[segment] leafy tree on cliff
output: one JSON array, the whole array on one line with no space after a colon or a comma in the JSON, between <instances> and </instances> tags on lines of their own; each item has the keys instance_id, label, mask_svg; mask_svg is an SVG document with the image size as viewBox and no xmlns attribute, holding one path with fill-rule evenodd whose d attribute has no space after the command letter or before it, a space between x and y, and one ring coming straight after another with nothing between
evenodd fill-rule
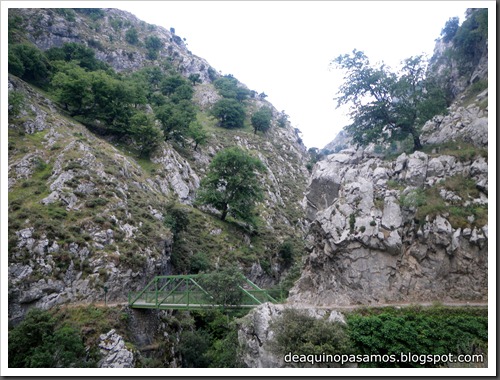
<instances>
[{"instance_id":1,"label":"leafy tree on cliff","mask_svg":"<svg viewBox=\"0 0 500 380\"><path fill-rule=\"evenodd\" d=\"M218 126L229 129L242 128L244 127L245 115L245 110L243 105L236 100L232 99L223 98L215 103L210 111L210 114L218 119Z\"/></svg>"},{"instance_id":2,"label":"leafy tree on cliff","mask_svg":"<svg viewBox=\"0 0 500 380\"><path fill-rule=\"evenodd\" d=\"M259 182L258 173L262 173L266 171L266 167L259 159L252 156L238 147L231 147L218 152L210 164L206 177L201 182L197 198L198 203L212 206L221 212L220 220L225 220L226 216L230 215L236 218L247 222L251 222L256 202L263 200L263 192Z\"/></svg>"},{"instance_id":3,"label":"leafy tree on cliff","mask_svg":"<svg viewBox=\"0 0 500 380\"><path fill-rule=\"evenodd\" d=\"M272 113L271 109L266 107L262 107L252 115L251 119L251 123L254 129L254 135L257 131L266 132L270 129L271 125Z\"/></svg>"},{"instance_id":4,"label":"leafy tree on cliff","mask_svg":"<svg viewBox=\"0 0 500 380\"><path fill-rule=\"evenodd\" d=\"M421 56L413 57L404 60L403 66L399 72L393 72L383 63L377 66L371 64L368 58L363 52L354 50L352 54L341 55L332 61L333 67L345 70L344 83L340 86L337 106L350 105L350 115L353 123L343 128L353 137L353 142L363 145L380 140L403 140L410 136L413 140L414 150L421 149L419 127L436 114L445 110L446 106L446 98L443 91L433 86L425 77L426 63Z\"/></svg>"}]
</instances>

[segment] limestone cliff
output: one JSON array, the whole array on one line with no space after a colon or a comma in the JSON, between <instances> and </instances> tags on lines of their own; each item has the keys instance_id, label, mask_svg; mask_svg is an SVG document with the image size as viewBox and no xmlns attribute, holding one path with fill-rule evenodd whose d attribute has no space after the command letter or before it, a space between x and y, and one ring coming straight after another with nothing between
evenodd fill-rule
<instances>
[{"instance_id":1,"label":"limestone cliff","mask_svg":"<svg viewBox=\"0 0 500 380\"><path fill-rule=\"evenodd\" d=\"M300 203L306 183L305 148L290 123L278 126L279 112L266 100L255 97L248 99L246 129L226 130L217 126L207 111L220 97L212 81L220 75L203 59L192 54L179 36L161 27L147 24L129 13L114 9L95 10L87 13L68 9L9 9L9 17L16 21L9 32L13 40L32 45L43 51L72 41L93 48L98 59L107 63L118 72L129 73L144 67L158 67L165 62L178 73L186 77L193 73L199 74L200 83L195 86L193 100L198 116L208 130L208 142L194 151L190 145L164 141L149 159L138 156L125 141L109 136L97 135L67 113L44 92L13 75L9 75L9 92L22 98L19 112L9 116L9 269L9 319L16 323L31 306L47 309L59 304L103 301L105 287L109 302L126 302L128 292L144 286L154 275L190 270L173 266L172 254L178 254L177 262L189 261L192 256L202 253L212 268L235 263L253 280L262 285L275 285L285 276L290 265L284 265L278 255L280 244L290 237L300 241L304 228ZM219 150L235 144L255 153L269 170L261 180L266 198L258 206L262 222L257 235L234 224L220 222L216 217L192 206L196 192L210 162ZM173 229L165 222L173 206L187 215L190 227L182 236L182 250L173 251ZM264 105L272 110L272 128L265 134L255 134L249 125L250 115ZM164 44L155 58L150 57L143 43L131 44L126 42L126 32L135 28L140 42L149 36L156 36Z\"/></svg>"},{"instance_id":2,"label":"limestone cliff","mask_svg":"<svg viewBox=\"0 0 500 380\"><path fill-rule=\"evenodd\" d=\"M443 53L453 45L438 40L428 75L446 75L455 98L446 115L437 115L422 127L423 150L409 154L403 153L392 159L387 157L386 152L373 144L362 149L349 145L349 137L343 134L326 147L332 154L317 163L310 179L304 202L310 226L308 237L309 251L301 277L291 292L290 301L303 304L320 305L337 305L420 302L425 301L488 301L488 137L487 40L473 65L468 63L459 70L457 61L450 59L453 55Z\"/></svg>"}]
</instances>

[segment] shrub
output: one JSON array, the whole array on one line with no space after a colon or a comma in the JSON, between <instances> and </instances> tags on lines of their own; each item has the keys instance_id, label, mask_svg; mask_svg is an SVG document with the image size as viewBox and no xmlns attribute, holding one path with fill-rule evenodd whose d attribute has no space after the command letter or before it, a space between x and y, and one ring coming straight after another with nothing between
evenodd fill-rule
<instances>
[{"instance_id":1,"label":"shrub","mask_svg":"<svg viewBox=\"0 0 500 380\"><path fill-rule=\"evenodd\" d=\"M56 321L48 312L37 309L31 309L28 313L23 321L9 332L8 357L9 367L19 368L46 367L81 367L85 366L85 349L78 331L69 326L64 326L57 327Z\"/></svg>"},{"instance_id":2,"label":"shrub","mask_svg":"<svg viewBox=\"0 0 500 380\"><path fill-rule=\"evenodd\" d=\"M269 343L270 351L277 355L283 356L291 352L298 355L347 354L351 353L352 349L346 329L345 325L339 322L331 322L321 319L317 319L307 314L307 312L294 309L285 309L280 317L271 322L270 327L274 332L274 337ZM330 364L326 363L324 365L328 366Z\"/></svg>"},{"instance_id":3,"label":"shrub","mask_svg":"<svg viewBox=\"0 0 500 380\"><path fill-rule=\"evenodd\" d=\"M13 118L18 117L23 107L25 98L23 93L19 91L13 90L9 91L8 95L9 113L9 118Z\"/></svg>"},{"instance_id":4,"label":"shrub","mask_svg":"<svg viewBox=\"0 0 500 380\"><path fill-rule=\"evenodd\" d=\"M289 265L293 262L294 256L294 249L293 242L290 240L285 240L281 245L278 252L280 259L286 264L284 265Z\"/></svg>"},{"instance_id":5,"label":"shrub","mask_svg":"<svg viewBox=\"0 0 500 380\"><path fill-rule=\"evenodd\" d=\"M371 310L366 316L356 312L347 315L347 319L350 338L357 354L368 355L396 355L399 359L400 353L415 353L425 355L469 354L478 349L485 349L488 337L488 326L487 315L475 315L471 312L455 309L435 307L428 309L416 308ZM432 367L438 365L431 363L424 364L420 363L362 363L359 365L365 367L376 366L397 367L401 366L410 367Z\"/></svg>"},{"instance_id":6,"label":"shrub","mask_svg":"<svg viewBox=\"0 0 500 380\"><path fill-rule=\"evenodd\" d=\"M211 115L218 119L218 126L229 129L243 128L245 119L245 109L237 100L233 99L221 99L215 103L210 111Z\"/></svg>"},{"instance_id":7,"label":"shrub","mask_svg":"<svg viewBox=\"0 0 500 380\"><path fill-rule=\"evenodd\" d=\"M138 43L138 33L136 29L134 28L129 28L125 34L125 39L129 44L134 45Z\"/></svg>"}]
</instances>

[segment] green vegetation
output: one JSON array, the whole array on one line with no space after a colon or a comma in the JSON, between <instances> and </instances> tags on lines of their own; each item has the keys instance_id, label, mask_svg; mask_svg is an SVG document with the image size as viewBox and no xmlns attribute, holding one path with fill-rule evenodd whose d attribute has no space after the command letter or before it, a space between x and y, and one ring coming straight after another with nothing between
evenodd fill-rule
<instances>
[{"instance_id":1,"label":"green vegetation","mask_svg":"<svg viewBox=\"0 0 500 380\"><path fill-rule=\"evenodd\" d=\"M9 343L8 347L9 361L9 367L18 368L32 368L36 367L40 368L69 367L82 367L89 366L85 359L86 353L80 334L76 329L68 325L64 325L58 326L56 319L52 317L49 312L36 309L31 309L27 314L23 321L9 332Z\"/></svg>"},{"instance_id":2,"label":"green vegetation","mask_svg":"<svg viewBox=\"0 0 500 380\"><path fill-rule=\"evenodd\" d=\"M479 148L470 143L460 140L456 140L454 141L449 141L438 144L430 144L425 146L422 151L432 156L443 155L450 155L456 157L459 161L464 162L474 160L479 157L484 157L487 161L488 157L488 153L487 149L483 148Z\"/></svg>"},{"instance_id":3,"label":"green vegetation","mask_svg":"<svg viewBox=\"0 0 500 380\"><path fill-rule=\"evenodd\" d=\"M129 28L125 34L125 40L132 45L136 45L139 42L137 29L135 28Z\"/></svg>"},{"instance_id":4,"label":"green vegetation","mask_svg":"<svg viewBox=\"0 0 500 380\"><path fill-rule=\"evenodd\" d=\"M488 326L487 309L450 308L436 306L429 308L422 307L370 309L347 313L347 321L350 340L354 347L355 352L361 354L400 355L400 353L417 353L421 355L473 354L487 352ZM371 363L362 363L363 366L433 367L433 363Z\"/></svg>"},{"instance_id":5,"label":"green vegetation","mask_svg":"<svg viewBox=\"0 0 500 380\"><path fill-rule=\"evenodd\" d=\"M19 44L9 44L8 59L8 69L10 73L19 77L28 82L41 86L45 86L47 85L51 75L51 66L49 61L45 55L37 48L27 43L23 43Z\"/></svg>"},{"instance_id":6,"label":"green vegetation","mask_svg":"<svg viewBox=\"0 0 500 380\"><path fill-rule=\"evenodd\" d=\"M431 187L424 189L415 189L400 196L400 203L402 207L415 210L415 218L418 223L423 224L428 217L431 222L438 215L445 215L454 229L461 228L481 227L487 224L488 220L487 205L475 204L470 201L479 197L479 191L476 186L475 182L471 179L462 175L454 175L447 178ZM455 200L445 200L442 195L442 191L451 191L454 196L459 197Z\"/></svg>"},{"instance_id":7,"label":"green vegetation","mask_svg":"<svg viewBox=\"0 0 500 380\"><path fill-rule=\"evenodd\" d=\"M219 152L210 163L207 174L201 182L197 198L198 203L214 207L221 212L220 219L225 220L227 215L231 215L235 218L249 223L253 223L253 212L255 207L255 203L263 199L263 194L258 176L256 172L262 173L266 171L266 167L259 159L255 158L240 148L236 147L231 147Z\"/></svg>"},{"instance_id":8,"label":"green vegetation","mask_svg":"<svg viewBox=\"0 0 500 380\"><path fill-rule=\"evenodd\" d=\"M488 9L484 8L472 8L467 11L467 18L456 31L452 39L453 45L452 54L459 64L459 68L463 74L468 74L472 73L473 68L477 65L483 53L487 49L488 31Z\"/></svg>"},{"instance_id":9,"label":"green vegetation","mask_svg":"<svg viewBox=\"0 0 500 380\"><path fill-rule=\"evenodd\" d=\"M372 65L367 57L363 52L354 50L352 55L347 54L338 56L331 64L336 68L345 70L344 82L339 89L338 106L350 104L350 113L353 123L344 128L353 138L354 142L363 145L381 140L403 140L410 136L413 140L413 149L421 149L419 127L436 114L443 113L448 105L446 95L434 79L425 77L425 62L421 56L413 57L404 60L404 64L399 73L390 71L383 63L378 66Z\"/></svg>"},{"instance_id":10,"label":"green vegetation","mask_svg":"<svg viewBox=\"0 0 500 380\"><path fill-rule=\"evenodd\" d=\"M304 311L285 309L281 315L271 323L271 327L274 331L274 339L268 344L271 351L281 357L289 353L300 355L358 355L362 358L366 355L394 355L398 360L401 353L405 354L432 355L487 354L488 330L487 309L455 308L435 306L429 308L414 306L402 308L381 308L359 309L346 313L346 324L328 321L329 312L322 318L314 318ZM446 363L400 362L386 362L362 361L357 363L361 367L427 367L446 366ZM340 365L336 363L323 363L314 365L327 367Z\"/></svg>"},{"instance_id":11,"label":"green vegetation","mask_svg":"<svg viewBox=\"0 0 500 380\"><path fill-rule=\"evenodd\" d=\"M211 115L218 119L218 125L223 128L231 129L240 128L244 128L245 114L245 109L241 103L234 99L229 99L223 98L215 103L210 111Z\"/></svg>"},{"instance_id":12,"label":"green vegetation","mask_svg":"<svg viewBox=\"0 0 500 380\"><path fill-rule=\"evenodd\" d=\"M214 271L205 273L203 277L199 279L200 285L213 297L212 300L214 305L222 305L224 309L226 306L242 304L243 294L239 287L243 285L244 278L241 272L236 267L227 267Z\"/></svg>"},{"instance_id":13,"label":"green vegetation","mask_svg":"<svg viewBox=\"0 0 500 380\"><path fill-rule=\"evenodd\" d=\"M447 43L451 41L456 34L458 30L459 26L459 19L458 17L454 17L449 19L446 23L444 28L442 29L441 34L443 41Z\"/></svg>"},{"instance_id":14,"label":"green vegetation","mask_svg":"<svg viewBox=\"0 0 500 380\"><path fill-rule=\"evenodd\" d=\"M284 309L281 315L271 322L270 328L274 331L274 336L269 345L270 350L277 355L283 357L291 352L295 355L350 354L352 350L346 326L339 322L332 322L322 319L316 319L305 312L294 309Z\"/></svg>"},{"instance_id":15,"label":"green vegetation","mask_svg":"<svg viewBox=\"0 0 500 380\"><path fill-rule=\"evenodd\" d=\"M9 119L12 118L16 118L20 114L24 104L25 98L22 92L14 90L10 90L8 95L9 113Z\"/></svg>"},{"instance_id":16,"label":"green vegetation","mask_svg":"<svg viewBox=\"0 0 500 380\"><path fill-rule=\"evenodd\" d=\"M190 328L183 331L180 336L180 340L178 348L182 356L182 366L186 368L240 368L245 365L241 362L238 339L237 328L235 321L236 318L243 316L244 311L232 311L228 310L224 313L219 310L208 310L206 311L194 311L190 313Z\"/></svg>"},{"instance_id":17,"label":"green vegetation","mask_svg":"<svg viewBox=\"0 0 500 380\"><path fill-rule=\"evenodd\" d=\"M265 133L271 128L272 110L266 107L262 107L252 115L251 119L251 123L254 129L254 135L259 131Z\"/></svg>"},{"instance_id":18,"label":"green vegetation","mask_svg":"<svg viewBox=\"0 0 500 380\"><path fill-rule=\"evenodd\" d=\"M213 84L218 91L220 95L227 99L234 99L241 103L245 100L250 96L250 91L247 89L239 86L236 78L235 78L230 74L219 78L214 81Z\"/></svg>"}]
</instances>

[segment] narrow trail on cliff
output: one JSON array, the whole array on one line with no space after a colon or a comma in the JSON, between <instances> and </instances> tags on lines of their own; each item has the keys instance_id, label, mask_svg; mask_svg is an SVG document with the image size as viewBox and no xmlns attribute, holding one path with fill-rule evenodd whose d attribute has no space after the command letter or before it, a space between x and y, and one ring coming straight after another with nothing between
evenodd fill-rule
<instances>
[{"instance_id":1,"label":"narrow trail on cliff","mask_svg":"<svg viewBox=\"0 0 500 380\"><path fill-rule=\"evenodd\" d=\"M349 311L359 309L369 309L393 307L393 308L416 307L431 307L435 306L450 307L488 307L488 302L440 302L437 301L433 302L423 302L401 303L393 303L375 304L363 305L359 304L355 305L313 305L301 303L285 303L279 304L294 309L312 309ZM107 307L124 307L129 306L127 302L117 302L95 302L89 303L81 302L59 305L62 307L77 307L84 306Z\"/></svg>"}]
</instances>

